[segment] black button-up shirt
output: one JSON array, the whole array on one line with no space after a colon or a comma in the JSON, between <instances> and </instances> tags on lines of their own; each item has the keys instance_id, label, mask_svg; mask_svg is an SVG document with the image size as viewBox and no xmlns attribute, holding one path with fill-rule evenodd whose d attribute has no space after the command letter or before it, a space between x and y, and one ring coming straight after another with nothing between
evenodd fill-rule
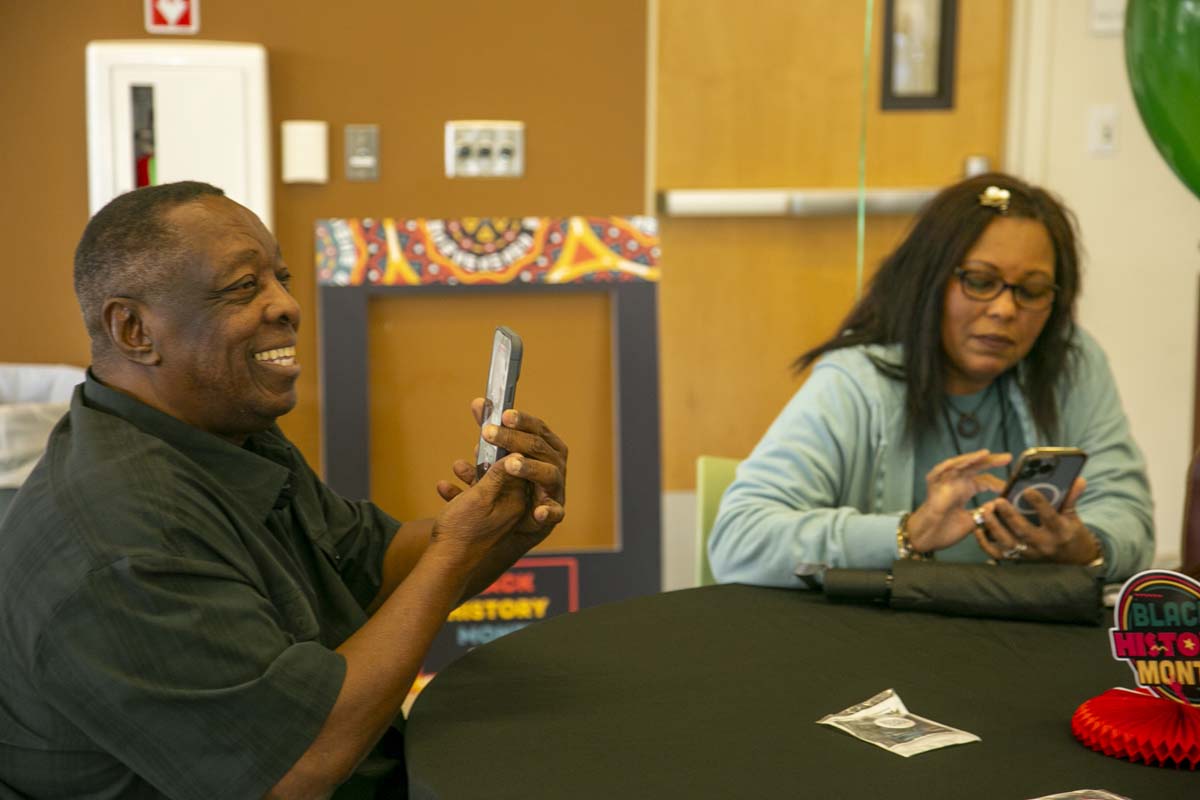
<instances>
[{"instance_id":1,"label":"black button-up shirt","mask_svg":"<svg viewBox=\"0 0 1200 800\"><path fill-rule=\"evenodd\" d=\"M365 609L380 588L383 555L399 524L368 502L346 502L321 482L277 427L250 437L243 448L199 430L102 385L89 375L50 437L46 454L15 499L0 529L0 786L31 797L260 797L293 765L319 732L341 688L346 662L333 649L366 621Z\"/></svg>"}]
</instances>

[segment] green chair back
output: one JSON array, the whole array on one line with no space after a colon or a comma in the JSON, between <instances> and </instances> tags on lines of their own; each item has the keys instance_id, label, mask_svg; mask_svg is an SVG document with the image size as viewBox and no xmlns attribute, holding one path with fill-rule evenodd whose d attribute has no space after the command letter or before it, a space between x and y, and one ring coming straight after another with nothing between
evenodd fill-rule
<instances>
[{"instance_id":1,"label":"green chair back","mask_svg":"<svg viewBox=\"0 0 1200 800\"><path fill-rule=\"evenodd\" d=\"M734 478L740 459L702 455L697 458L697 478L696 485L697 507L697 543L696 576L697 584L702 586L716 583L710 567L707 551L707 544L717 513L722 495Z\"/></svg>"}]
</instances>

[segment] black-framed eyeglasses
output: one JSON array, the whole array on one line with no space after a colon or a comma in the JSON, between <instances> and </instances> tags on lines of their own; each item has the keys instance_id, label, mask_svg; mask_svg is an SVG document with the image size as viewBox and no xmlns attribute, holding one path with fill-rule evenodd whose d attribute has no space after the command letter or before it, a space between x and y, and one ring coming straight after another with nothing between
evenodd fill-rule
<instances>
[{"instance_id":1,"label":"black-framed eyeglasses","mask_svg":"<svg viewBox=\"0 0 1200 800\"><path fill-rule=\"evenodd\" d=\"M1043 310L1051 306L1060 287L1050 281L1036 277L1017 284L1008 283L995 273L989 270L959 267L954 272L964 295L969 299L980 301L991 301L998 297L1006 290L1011 289L1016 306L1030 310Z\"/></svg>"}]
</instances>

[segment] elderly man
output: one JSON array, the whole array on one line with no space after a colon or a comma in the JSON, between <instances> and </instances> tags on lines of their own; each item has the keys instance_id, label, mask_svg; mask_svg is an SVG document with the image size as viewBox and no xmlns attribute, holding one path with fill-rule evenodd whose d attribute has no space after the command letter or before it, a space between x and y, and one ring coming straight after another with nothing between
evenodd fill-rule
<instances>
[{"instance_id":1,"label":"elderly man","mask_svg":"<svg viewBox=\"0 0 1200 800\"><path fill-rule=\"evenodd\" d=\"M538 418L510 410L484 436L511 452L476 482L467 462L453 466L465 488L442 481L437 488L447 503L437 518L400 524L369 502L347 502L322 483L274 423L296 404L298 306L288 289L289 273L275 240L255 215L207 184L188 182L141 189L116 198L89 222L75 255L75 286L92 344L92 367L0 528L0 796L231 798L328 796L341 783L362 786L368 771L403 784L395 743L401 705L434 636L452 608L487 585L562 520L566 447Z\"/></svg>"}]
</instances>

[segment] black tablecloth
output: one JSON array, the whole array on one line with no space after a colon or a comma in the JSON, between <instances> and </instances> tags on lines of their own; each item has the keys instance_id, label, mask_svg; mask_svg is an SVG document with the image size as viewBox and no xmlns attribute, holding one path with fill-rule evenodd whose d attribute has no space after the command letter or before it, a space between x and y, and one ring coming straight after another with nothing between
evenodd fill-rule
<instances>
[{"instance_id":1,"label":"black tablecloth","mask_svg":"<svg viewBox=\"0 0 1200 800\"><path fill-rule=\"evenodd\" d=\"M1088 750L1071 736L1070 717L1081 702L1111 687L1133 685L1128 667L1111 659L1104 628L948 617L828 603L820 594L729 585L672 592L594 608L536 624L472 651L440 673L415 702L407 727L406 746L412 798L758 798L1029 798L1076 789L1101 788L1139 800L1200 797L1200 774L1122 762ZM912 712L976 734L983 740L903 759L815 721L888 689L894 688Z\"/></svg>"}]
</instances>

